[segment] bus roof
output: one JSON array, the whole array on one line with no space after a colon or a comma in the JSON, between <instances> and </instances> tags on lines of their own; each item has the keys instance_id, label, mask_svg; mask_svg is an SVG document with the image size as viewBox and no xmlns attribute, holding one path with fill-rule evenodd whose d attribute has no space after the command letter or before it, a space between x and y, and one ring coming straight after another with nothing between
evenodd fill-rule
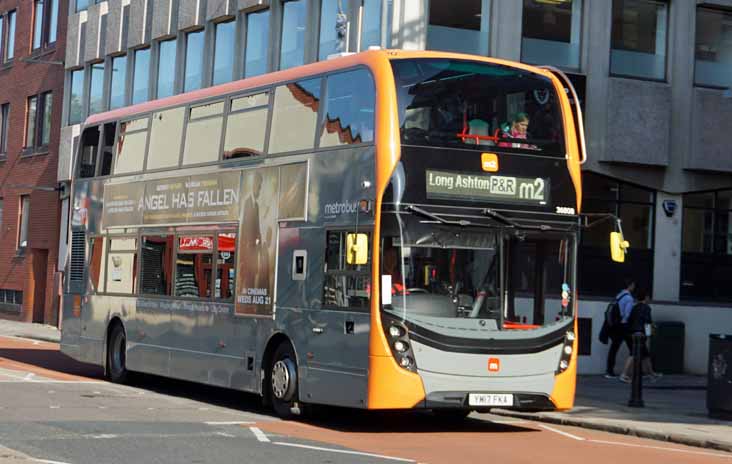
<instances>
[{"instance_id":1,"label":"bus roof","mask_svg":"<svg viewBox=\"0 0 732 464\"><path fill-rule=\"evenodd\" d=\"M543 75L551 79L553 77L550 72L537 67L507 60L455 53L426 51L382 50L369 50L300 66L286 70L273 72L254 77L231 82L151 101L141 103L89 116L85 121L85 125L93 125L105 122L129 118L139 114L143 114L169 107L180 106L196 102L202 100L269 86L282 82L286 82L360 65L364 65L374 70L387 65L389 60L396 59L433 58L442 58L465 59L508 66Z\"/></svg>"}]
</instances>

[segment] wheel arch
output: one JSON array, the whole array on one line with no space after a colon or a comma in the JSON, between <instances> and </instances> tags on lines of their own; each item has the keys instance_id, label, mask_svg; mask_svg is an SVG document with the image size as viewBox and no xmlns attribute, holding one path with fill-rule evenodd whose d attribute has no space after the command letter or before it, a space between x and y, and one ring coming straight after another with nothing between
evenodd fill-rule
<instances>
[{"instance_id":1,"label":"wheel arch","mask_svg":"<svg viewBox=\"0 0 732 464\"><path fill-rule=\"evenodd\" d=\"M260 380L259 384L260 394L263 398L266 404L271 400L268 396L269 389L264 386L269 374L268 371L272 361L275 352L280 345L288 342L295 354L295 360L299 370L301 366L298 353L296 348L290 337L281 332L275 332L270 337L266 344L261 360L259 372L260 372ZM300 381L300 377L298 374L298 382Z\"/></svg>"},{"instance_id":2,"label":"wheel arch","mask_svg":"<svg viewBox=\"0 0 732 464\"><path fill-rule=\"evenodd\" d=\"M128 339L127 335L126 328L120 316L114 315L110 320L108 324L104 335L103 350L103 358L104 376L108 375L109 363L109 342L112 331L115 327L120 326L122 329L126 339Z\"/></svg>"}]
</instances>

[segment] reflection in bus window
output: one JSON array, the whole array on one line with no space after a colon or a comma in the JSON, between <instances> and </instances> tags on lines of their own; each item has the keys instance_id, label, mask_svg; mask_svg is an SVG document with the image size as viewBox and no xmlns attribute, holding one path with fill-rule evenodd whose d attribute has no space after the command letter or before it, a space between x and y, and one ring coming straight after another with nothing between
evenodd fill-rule
<instances>
[{"instance_id":1,"label":"reflection in bus window","mask_svg":"<svg viewBox=\"0 0 732 464\"><path fill-rule=\"evenodd\" d=\"M550 78L526 71L501 65L444 59L413 59L392 61L397 85L398 106L402 140L404 144L483 149L483 145L497 145L510 151L527 151L543 155L564 156L562 120L557 96Z\"/></svg>"},{"instance_id":2,"label":"reflection in bus window","mask_svg":"<svg viewBox=\"0 0 732 464\"><path fill-rule=\"evenodd\" d=\"M324 147L371 142L374 136L374 105L375 93L373 80L369 72L365 70L357 70L329 76L327 80L326 103L326 115L324 126L321 130L320 146Z\"/></svg>"},{"instance_id":3,"label":"reflection in bus window","mask_svg":"<svg viewBox=\"0 0 732 464\"><path fill-rule=\"evenodd\" d=\"M109 241L109 253L106 264L106 292L113 294L134 294L136 283L137 255L137 240L134 238L111 238Z\"/></svg>"},{"instance_id":4,"label":"reflection in bus window","mask_svg":"<svg viewBox=\"0 0 732 464\"><path fill-rule=\"evenodd\" d=\"M327 235L325 265L325 276L323 304L327 306L365 310L369 309L370 289L370 253L368 263L364 265L349 265L346 261L346 231L329 231Z\"/></svg>"},{"instance_id":5,"label":"reflection in bus window","mask_svg":"<svg viewBox=\"0 0 732 464\"><path fill-rule=\"evenodd\" d=\"M276 153L313 148L318 113L320 102L320 91L321 79L318 78L297 82L277 87L275 91L274 110L269 145L269 153Z\"/></svg>"},{"instance_id":6,"label":"reflection in bus window","mask_svg":"<svg viewBox=\"0 0 732 464\"><path fill-rule=\"evenodd\" d=\"M166 236L148 236L142 237L141 272L142 294L159 295L171 295L171 264L174 244L172 235Z\"/></svg>"},{"instance_id":7,"label":"reflection in bus window","mask_svg":"<svg viewBox=\"0 0 732 464\"><path fill-rule=\"evenodd\" d=\"M103 143L101 149L100 171L99 176L107 176L111 174L112 170L114 147L114 143L116 132L116 122L104 124L103 139Z\"/></svg>"},{"instance_id":8,"label":"reflection in bus window","mask_svg":"<svg viewBox=\"0 0 732 464\"><path fill-rule=\"evenodd\" d=\"M121 123L120 128L120 132L117 143L117 158L115 164L115 173L129 173L142 171L148 134L147 127L148 117Z\"/></svg>"},{"instance_id":9,"label":"reflection in bus window","mask_svg":"<svg viewBox=\"0 0 732 464\"><path fill-rule=\"evenodd\" d=\"M175 295L180 297L197 298L211 298L211 279L213 271L213 236L179 236L178 253L176 259L176 270Z\"/></svg>"},{"instance_id":10,"label":"reflection in bus window","mask_svg":"<svg viewBox=\"0 0 732 464\"><path fill-rule=\"evenodd\" d=\"M263 93L235 99L231 101L231 111L228 116L227 123L223 159L231 159L261 155L263 153L268 113L269 93Z\"/></svg>"},{"instance_id":11,"label":"reflection in bus window","mask_svg":"<svg viewBox=\"0 0 732 464\"><path fill-rule=\"evenodd\" d=\"M217 246L218 253L216 266L215 298L220 301L230 302L234 301L236 277L236 233L219 233Z\"/></svg>"},{"instance_id":12,"label":"reflection in bus window","mask_svg":"<svg viewBox=\"0 0 732 464\"><path fill-rule=\"evenodd\" d=\"M99 127L91 127L84 130L82 141L82 145L79 164L79 178L86 178L95 177L96 173L99 137Z\"/></svg>"},{"instance_id":13,"label":"reflection in bus window","mask_svg":"<svg viewBox=\"0 0 732 464\"><path fill-rule=\"evenodd\" d=\"M217 102L191 108L187 127L184 153L183 164L194 164L217 161L219 158L219 147L222 134L224 102Z\"/></svg>"},{"instance_id":14,"label":"reflection in bus window","mask_svg":"<svg viewBox=\"0 0 732 464\"><path fill-rule=\"evenodd\" d=\"M159 112L153 113L150 140L150 144L146 170L174 167L178 165L183 129L185 107L179 107Z\"/></svg>"}]
</instances>

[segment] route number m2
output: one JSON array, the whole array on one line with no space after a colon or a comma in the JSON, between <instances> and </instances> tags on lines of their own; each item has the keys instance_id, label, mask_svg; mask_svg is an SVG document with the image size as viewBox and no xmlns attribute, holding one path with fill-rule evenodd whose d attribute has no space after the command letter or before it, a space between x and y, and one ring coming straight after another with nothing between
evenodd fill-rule
<instances>
[{"instance_id":1,"label":"route number m2","mask_svg":"<svg viewBox=\"0 0 732 464\"><path fill-rule=\"evenodd\" d=\"M519 198L528 200L539 201L545 201L545 183L544 179L540 178L536 178L531 182L523 182L519 187Z\"/></svg>"}]
</instances>

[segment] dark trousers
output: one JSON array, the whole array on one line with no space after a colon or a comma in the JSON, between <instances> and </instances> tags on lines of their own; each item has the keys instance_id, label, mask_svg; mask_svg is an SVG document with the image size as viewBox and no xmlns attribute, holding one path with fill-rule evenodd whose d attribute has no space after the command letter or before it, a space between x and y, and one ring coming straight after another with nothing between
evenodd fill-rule
<instances>
[{"instance_id":1,"label":"dark trousers","mask_svg":"<svg viewBox=\"0 0 732 464\"><path fill-rule=\"evenodd\" d=\"M617 352L625 341L627 344L625 330L622 328L618 328L613 330L609 333L610 345L607 357L606 373L614 376Z\"/></svg>"}]
</instances>

